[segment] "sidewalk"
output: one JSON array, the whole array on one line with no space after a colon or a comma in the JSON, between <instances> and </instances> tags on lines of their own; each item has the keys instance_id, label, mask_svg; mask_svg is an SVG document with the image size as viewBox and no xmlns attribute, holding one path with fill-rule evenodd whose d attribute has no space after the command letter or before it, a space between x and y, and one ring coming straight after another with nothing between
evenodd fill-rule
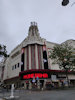
<instances>
[{"instance_id":1,"label":"sidewalk","mask_svg":"<svg viewBox=\"0 0 75 100\"><path fill-rule=\"evenodd\" d=\"M68 87L64 88L61 88L48 90L47 89L43 90L35 90L37 89L33 90L25 90L23 89L19 90L15 90L14 92L14 96L18 96L21 97L25 95L28 95L32 93L39 93L40 92L41 93L49 91L62 91L71 90L75 90L75 87L67 88ZM2 98L6 97L10 97L11 93L10 89L8 92L6 90L2 92L0 92L0 100L2 100Z\"/></svg>"}]
</instances>

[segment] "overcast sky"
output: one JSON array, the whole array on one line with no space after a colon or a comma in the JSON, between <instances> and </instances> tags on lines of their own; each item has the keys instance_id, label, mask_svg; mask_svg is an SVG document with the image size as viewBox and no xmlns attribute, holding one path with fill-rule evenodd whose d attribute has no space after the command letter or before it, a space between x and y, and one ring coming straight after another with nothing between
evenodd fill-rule
<instances>
[{"instance_id":1,"label":"overcast sky","mask_svg":"<svg viewBox=\"0 0 75 100\"><path fill-rule=\"evenodd\" d=\"M39 30L40 36L51 42L60 43L61 43L69 39L75 39L75 5L71 6L75 0L70 0L70 3L65 7L61 6L61 4L62 0L0 0L0 44L3 44L7 46L7 50L9 54L10 53L12 49L22 42L27 36L28 35L28 31L30 24L30 22L34 22L33 21L37 22Z\"/></svg>"}]
</instances>

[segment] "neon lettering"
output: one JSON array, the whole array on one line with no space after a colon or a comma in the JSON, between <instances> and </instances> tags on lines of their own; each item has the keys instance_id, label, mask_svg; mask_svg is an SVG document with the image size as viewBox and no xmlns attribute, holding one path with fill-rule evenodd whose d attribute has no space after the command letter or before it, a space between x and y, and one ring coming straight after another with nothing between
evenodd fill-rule
<instances>
[{"instance_id":1,"label":"neon lettering","mask_svg":"<svg viewBox=\"0 0 75 100\"><path fill-rule=\"evenodd\" d=\"M23 76L23 80L24 79L37 78L37 77L40 78L48 78L48 74L46 73L31 73L33 74L28 74Z\"/></svg>"}]
</instances>

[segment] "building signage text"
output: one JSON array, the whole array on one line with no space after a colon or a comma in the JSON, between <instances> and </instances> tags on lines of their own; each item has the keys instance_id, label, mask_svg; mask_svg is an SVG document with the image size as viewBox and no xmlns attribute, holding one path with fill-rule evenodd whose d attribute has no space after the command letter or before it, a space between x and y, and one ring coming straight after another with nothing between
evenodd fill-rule
<instances>
[{"instance_id":1,"label":"building signage text","mask_svg":"<svg viewBox=\"0 0 75 100\"><path fill-rule=\"evenodd\" d=\"M31 73L33 74L29 74L23 75L23 79L30 79L31 78L32 80L33 77L38 78L36 77L41 78L48 78L48 74L46 73Z\"/></svg>"}]
</instances>

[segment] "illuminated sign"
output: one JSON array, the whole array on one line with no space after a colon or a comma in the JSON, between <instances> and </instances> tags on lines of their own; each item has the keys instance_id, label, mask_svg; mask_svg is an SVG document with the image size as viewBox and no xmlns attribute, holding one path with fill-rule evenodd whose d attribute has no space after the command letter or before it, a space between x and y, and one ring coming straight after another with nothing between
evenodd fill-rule
<instances>
[{"instance_id":1,"label":"illuminated sign","mask_svg":"<svg viewBox=\"0 0 75 100\"><path fill-rule=\"evenodd\" d=\"M33 77L38 78L36 77L41 78L48 78L48 74L46 73L31 73L33 74L29 74L23 75L23 79L31 79L29 78L33 79Z\"/></svg>"}]
</instances>

